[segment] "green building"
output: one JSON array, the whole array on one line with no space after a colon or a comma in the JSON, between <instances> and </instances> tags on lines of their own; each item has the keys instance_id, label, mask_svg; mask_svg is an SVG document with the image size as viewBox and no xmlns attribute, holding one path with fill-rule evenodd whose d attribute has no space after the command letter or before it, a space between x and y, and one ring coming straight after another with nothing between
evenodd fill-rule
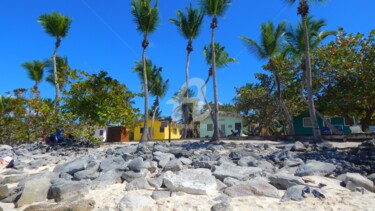
<instances>
[{"instance_id":1,"label":"green building","mask_svg":"<svg viewBox=\"0 0 375 211\"><path fill-rule=\"evenodd\" d=\"M293 118L293 122L295 130L295 134L298 135L313 135L312 125L308 114L302 114ZM340 130L345 134L349 134L351 133L350 126L345 122L345 118L341 117L326 117L331 123L333 125ZM321 118L317 117L317 120L322 133L323 134L330 134L331 132L327 126L324 123Z\"/></svg>"}]
</instances>

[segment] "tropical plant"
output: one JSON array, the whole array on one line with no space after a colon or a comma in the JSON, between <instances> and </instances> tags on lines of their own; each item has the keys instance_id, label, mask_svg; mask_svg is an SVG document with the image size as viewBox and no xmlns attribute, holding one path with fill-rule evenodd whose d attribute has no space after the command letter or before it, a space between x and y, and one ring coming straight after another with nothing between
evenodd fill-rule
<instances>
[{"instance_id":1,"label":"tropical plant","mask_svg":"<svg viewBox=\"0 0 375 211\"><path fill-rule=\"evenodd\" d=\"M145 103L144 108L144 128L148 128L148 85L147 87L148 81L146 67L146 49L149 44L148 37L149 33L151 33L155 31L159 23L158 0L157 0L153 8L151 5L151 0L132 0L131 2L132 10L132 14L134 18L134 22L136 23L138 31L143 33L144 37L142 43L143 52L142 53L143 70ZM148 140L148 129L144 129L142 135L140 142L144 142Z\"/></svg>"},{"instance_id":2,"label":"tropical plant","mask_svg":"<svg viewBox=\"0 0 375 211\"><path fill-rule=\"evenodd\" d=\"M210 67L208 72L208 76L205 82L201 88L201 91L211 116L213 122L214 122L215 116L207 99L205 94L204 89L213 74L213 67L212 52L214 52L216 56L215 57L216 68L222 68L227 66L231 63L237 63L237 60L229 56L228 52L225 51L225 47L223 45L222 47L220 43L215 43L215 51L212 51L211 46L212 45L205 45L203 49L203 53L205 57L206 63L211 66ZM215 103L214 106L216 106Z\"/></svg>"},{"instance_id":3,"label":"tropical plant","mask_svg":"<svg viewBox=\"0 0 375 211\"><path fill-rule=\"evenodd\" d=\"M200 0L201 5L203 10L207 15L212 16L212 21L210 26L212 30L211 42L212 60L212 74L213 78L214 100L215 105L214 110L214 116L213 114L214 119L213 124L214 122L214 131L212 139L214 141L219 141L218 113L219 110L218 97L217 79L216 72L216 64L215 43L215 28L219 27L218 26L218 23L217 16L221 16L224 15L225 10L229 7L231 1L229 0Z\"/></svg>"},{"instance_id":4,"label":"tropical plant","mask_svg":"<svg viewBox=\"0 0 375 211\"><path fill-rule=\"evenodd\" d=\"M185 99L186 93L185 88L182 88L173 94L172 100L179 105L174 108L173 113L174 118L181 119L182 121L180 122L188 122L189 125L192 122L193 116L198 114L199 113L198 108L198 100L194 97L196 94L194 90L190 88L189 88L187 92L190 99L190 103L188 104L185 103ZM187 105L188 106L190 107L187 109L189 112L187 116L184 115L185 108L183 107Z\"/></svg>"},{"instance_id":5,"label":"tropical plant","mask_svg":"<svg viewBox=\"0 0 375 211\"><path fill-rule=\"evenodd\" d=\"M38 60L35 60L31 62L26 62L22 64L22 68L23 66L26 70L28 74L29 78L35 82L33 89L34 89L36 93L38 98L39 98L40 95L39 94L38 86L42 79L43 79L44 71L45 66L44 63Z\"/></svg>"},{"instance_id":6,"label":"tropical plant","mask_svg":"<svg viewBox=\"0 0 375 211\"><path fill-rule=\"evenodd\" d=\"M60 92L64 87L64 86L68 80L68 79L71 69L68 63L68 59L69 58L65 57L56 56L56 65L58 80L57 80ZM55 82L54 69L54 64L53 60L49 59L48 58L45 62L45 65L49 74L46 78L46 81L51 84L51 85L56 86Z\"/></svg>"},{"instance_id":7,"label":"tropical plant","mask_svg":"<svg viewBox=\"0 0 375 211\"><path fill-rule=\"evenodd\" d=\"M298 14L299 15L301 15L301 22L304 35L305 48L304 57L306 72L307 97L308 99L309 112L312 125L314 138L316 141L320 141L321 139L320 135L320 131L316 116L314 101L313 97L312 82L311 60L310 51L310 44L309 33L307 25L307 19L309 12L309 3L322 3L326 1L326 0L283 0L286 1L289 5L293 5L295 2L299 1Z\"/></svg>"},{"instance_id":8,"label":"tropical plant","mask_svg":"<svg viewBox=\"0 0 375 211\"><path fill-rule=\"evenodd\" d=\"M188 40L188 44L186 48L187 52L187 56L185 74L186 75L185 90L188 90L189 86L189 71L190 55L193 50L193 41L198 35L203 21L204 15L203 10L195 9L193 8L190 2L190 7L186 9L186 14L179 10L177 12L177 19L170 19L170 23L171 22L176 25L183 36ZM188 123L184 121L184 129L182 134L182 138L186 138L188 127ZM184 119L186 119L189 112L190 111L183 111L185 116ZM186 91L186 103L189 103L189 99ZM188 108L188 105L183 107Z\"/></svg>"},{"instance_id":9,"label":"tropical plant","mask_svg":"<svg viewBox=\"0 0 375 211\"><path fill-rule=\"evenodd\" d=\"M69 17L61 15L62 14L55 12L50 13L52 14L44 14L39 17L38 21L39 21L46 32L48 34L54 37L55 37L56 41L55 42L55 46L53 54L53 64L54 76L56 93L55 100L54 109L56 110L59 104L60 96L60 89L58 85L58 75L57 71L56 62L57 51L60 45L61 41L61 39L66 37L70 28L72 21Z\"/></svg>"},{"instance_id":10,"label":"tropical plant","mask_svg":"<svg viewBox=\"0 0 375 211\"><path fill-rule=\"evenodd\" d=\"M279 69L276 64L275 57L279 55L282 51L282 44L285 33L286 23L282 22L275 28L272 22L271 21L261 24L261 38L259 43L252 39L242 36L240 37L251 53L252 53L262 60L264 59L268 59L267 69L272 73L275 84L277 88L277 94L282 108L287 118L289 129L289 134L294 135L295 133L293 123L293 119L284 101L282 86L283 83L280 76L280 72L284 70Z\"/></svg>"}]
</instances>

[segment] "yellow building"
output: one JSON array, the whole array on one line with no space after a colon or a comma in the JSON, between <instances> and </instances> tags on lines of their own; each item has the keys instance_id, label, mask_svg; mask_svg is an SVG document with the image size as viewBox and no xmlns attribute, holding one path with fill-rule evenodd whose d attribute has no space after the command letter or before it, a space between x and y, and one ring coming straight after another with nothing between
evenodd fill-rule
<instances>
[{"instance_id":1,"label":"yellow building","mask_svg":"<svg viewBox=\"0 0 375 211\"><path fill-rule=\"evenodd\" d=\"M160 121L162 120L155 120L154 122L153 137L154 140L168 140L169 138L169 129L168 120ZM181 137L181 126L178 124L172 121L171 126L171 130L170 135L171 133L171 139L180 139ZM134 140L138 142L141 138L144 127L144 123L142 120L134 129ZM149 134L151 133L151 126L152 120L148 120Z\"/></svg>"}]
</instances>

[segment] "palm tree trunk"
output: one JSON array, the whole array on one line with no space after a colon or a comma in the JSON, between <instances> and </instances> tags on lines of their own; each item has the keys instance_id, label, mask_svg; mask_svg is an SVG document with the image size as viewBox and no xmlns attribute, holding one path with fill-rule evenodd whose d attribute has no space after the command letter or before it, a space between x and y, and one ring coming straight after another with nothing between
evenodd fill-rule
<instances>
[{"instance_id":1,"label":"palm tree trunk","mask_svg":"<svg viewBox=\"0 0 375 211\"><path fill-rule=\"evenodd\" d=\"M149 138L148 133L148 86L147 75L146 64L146 60L145 55L146 57L146 51L147 45L144 43L148 42L147 39L147 34L145 34L143 44L143 50L142 54L143 68L144 86L145 101L144 106L144 127L142 135L140 142L146 142L148 139Z\"/></svg>"},{"instance_id":2,"label":"palm tree trunk","mask_svg":"<svg viewBox=\"0 0 375 211\"><path fill-rule=\"evenodd\" d=\"M189 96L188 92L189 88L189 69L190 55L191 51L189 50L187 50L186 71L185 69L185 71L186 77L185 94L185 104L183 114L184 112L184 128L182 136L183 139L185 139L187 135L188 130L188 126L189 108L188 104L189 102Z\"/></svg>"},{"instance_id":3,"label":"palm tree trunk","mask_svg":"<svg viewBox=\"0 0 375 211\"><path fill-rule=\"evenodd\" d=\"M306 70L307 74L306 75L306 80L308 97L308 101L309 113L312 125L313 130L313 134L315 141L321 141L320 132L319 126L317 121L314 102L313 98L312 83L312 75L311 64L310 49L309 36L307 26L306 15L301 15L305 41L305 50Z\"/></svg>"},{"instance_id":4,"label":"palm tree trunk","mask_svg":"<svg viewBox=\"0 0 375 211\"><path fill-rule=\"evenodd\" d=\"M218 104L218 90L217 86L216 67L216 56L214 39L215 35L215 27L212 27L212 40L211 44L212 52L212 73L213 79L214 99L214 123L214 131L212 139L212 141L218 141L219 139L219 132L218 121L219 117L218 112L219 111ZM216 20L216 17L214 17L213 21L213 23L215 18Z\"/></svg>"},{"instance_id":5,"label":"palm tree trunk","mask_svg":"<svg viewBox=\"0 0 375 211\"><path fill-rule=\"evenodd\" d=\"M154 139L154 122L156 114L157 106L155 106L153 113L152 119L151 130L151 135L150 133L151 139Z\"/></svg>"},{"instance_id":6,"label":"palm tree trunk","mask_svg":"<svg viewBox=\"0 0 375 211\"><path fill-rule=\"evenodd\" d=\"M59 44L56 44L53 55L53 63L54 77L55 89L56 93L55 94L54 111L56 112L57 109L59 105L60 97L60 89L58 81L57 68L56 59L58 47L57 45ZM59 41L55 42L58 43L58 42Z\"/></svg>"},{"instance_id":7,"label":"palm tree trunk","mask_svg":"<svg viewBox=\"0 0 375 211\"><path fill-rule=\"evenodd\" d=\"M201 87L201 91L204 98L206 104L210 113L210 116L213 123L214 123L214 117L211 106L210 106L205 94L203 90L203 89L207 84L211 76L209 75L205 82L205 84Z\"/></svg>"}]
</instances>

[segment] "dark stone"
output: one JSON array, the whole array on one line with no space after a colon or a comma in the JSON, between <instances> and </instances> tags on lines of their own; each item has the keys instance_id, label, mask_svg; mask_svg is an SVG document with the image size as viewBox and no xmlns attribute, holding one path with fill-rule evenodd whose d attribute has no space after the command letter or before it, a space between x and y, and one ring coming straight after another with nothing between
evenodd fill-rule
<instances>
[{"instance_id":1,"label":"dark stone","mask_svg":"<svg viewBox=\"0 0 375 211\"><path fill-rule=\"evenodd\" d=\"M127 171L121 174L121 179L126 181L129 182L130 182L135 179L142 177L146 177L146 175L150 173L149 172L147 169L143 169L139 172Z\"/></svg>"},{"instance_id":2,"label":"dark stone","mask_svg":"<svg viewBox=\"0 0 375 211\"><path fill-rule=\"evenodd\" d=\"M232 211L233 209L232 205L229 203L225 202L221 202L221 203L216 204L212 206L210 210L213 211Z\"/></svg>"},{"instance_id":3,"label":"dark stone","mask_svg":"<svg viewBox=\"0 0 375 211\"><path fill-rule=\"evenodd\" d=\"M140 171L143 167L143 158L138 157L138 158L133 159L127 166L130 170L137 172L141 172Z\"/></svg>"},{"instance_id":4,"label":"dark stone","mask_svg":"<svg viewBox=\"0 0 375 211\"><path fill-rule=\"evenodd\" d=\"M174 159L170 160L164 167L163 170L164 172L169 171L176 172L181 170L183 166L181 161L178 159Z\"/></svg>"},{"instance_id":5,"label":"dark stone","mask_svg":"<svg viewBox=\"0 0 375 211\"><path fill-rule=\"evenodd\" d=\"M301 201L305 198L304 195L304 191L306 187L307 186L301 185L296 185L287 189L287 190L283 196L282 195L281 201L287 201L291 200L296 201Z\"/></svg>"},{"instance_id":6,"label":"dark stone","mask_svg":"<svg viewBox=\"0 0 375 211\"><path fill-rule=\"evenodd\" d=\"M223 192L233 198L235 197L252 196L264 196L276 198L280 198L278 191L275 187L271 185L267 182L261 179L255 179L248 182L244 183L237 184L227 188Z\"/></svg>"},{"instance_id":7,"label":"dark stone","mask_svg":"<svg viewBox=\"0 0 375 211\"><path fill-rule=\"evenodd\" d=\"M301 177L298 177L289 175L281 174L273 174L275 175L270 175L269 179L271 184L275 186L276 188L285 190L295 185L304 185L306 184Z\"/></svg>"},{"instance_id":8,"label":"dark stone","mask_svg":"<svg viewBox=\"0 0 375 211\"><path fill-rule=\"evenodd\" d=\"M86 169L88 165L89 161L86 159L77 159L70 161L66 163L58 165L54 168L53 172L67 173L71 175L72 175L76 172Z\"/></svg>"}]
</instances>

